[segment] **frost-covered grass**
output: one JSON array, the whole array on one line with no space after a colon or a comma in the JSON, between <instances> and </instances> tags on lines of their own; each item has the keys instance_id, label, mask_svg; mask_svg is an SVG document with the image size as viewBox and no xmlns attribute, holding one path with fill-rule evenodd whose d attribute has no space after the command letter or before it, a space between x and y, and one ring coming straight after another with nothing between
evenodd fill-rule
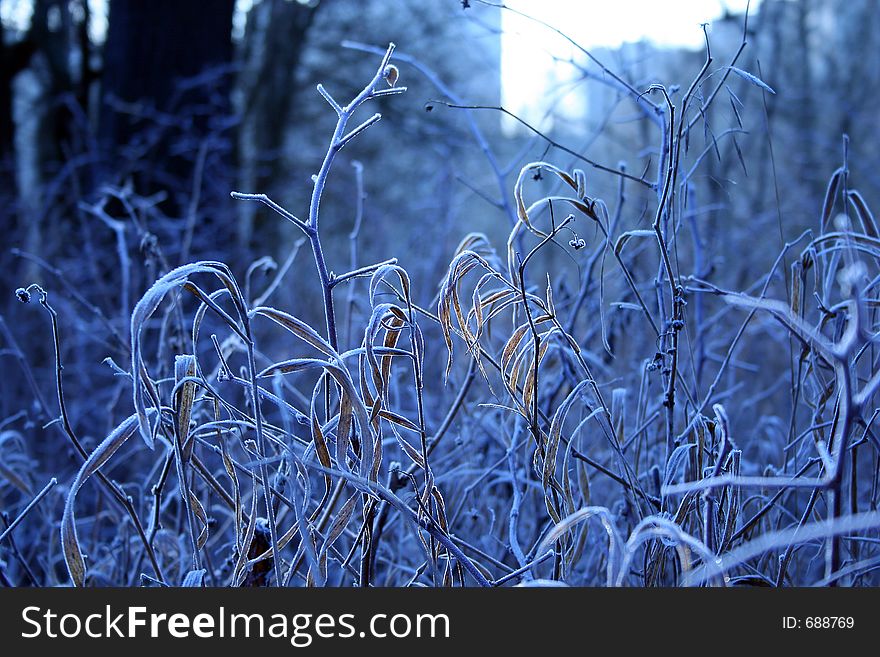
<instances>
[{"instance_id":1,"label":"frost-covered grass","mask_svg":"<svg viewBox=\"0 0 880 657\"><path fill-rule=\"evenodd\" d=\"M100 418L116 427L106 436L95 436L97 391L67 365L70 316L56 312L50 285L19 288L18 300L40 306L52 336L44 360L54 366L34 371L15 339L18 324L33 325L38 308L18 308L15 319L0 324L26 403L2 422L2 577L7 584L278 586L494 586L556 582L596 586L878 584L878 442L871 426L878 412L877 284L880 279L880 234L865 199L849 185L850 162L829 166L830 183L812 228L784 246L762 272L738 271L744 290L723 288L731 273L711 271L691 206L706 151L690 149L707 111L734 74L767 95L774 90L733 61L719 65L707 59L687 90L639 89L612 73L606 81L631 98L656 130L658 159L652 172L635 173L582 158L585 170L563 168L549 160L525 163L508 193L513 228L503 246L478 233L464 234L437 289L418 290L394 257L371 265L358 262L357 240L362 227L362 166L349 254L327 250L322 237L321 198L338 153L381 118L352 119L362 104L406 91L390 45L366 86L345 106L318 85L338 120L302 218L254 189L231 194L237 200L263 203L303 235L290 258L308 246L315 264L313 278L287 278L289 264L198 261L172 268L153 252L154 285L132 291L133 309L121 327L88 301L90 291L57 287L97 324L95 343L119 341L130 359L106 364L116 375L111 409L130 407L131 415ZM273 304L280 287L322 300L323 324L310 323ZM589 176L597 169L617 179L617 197L595 198ZM115 284L132 287L126 248L119 248ZM652 194L653 206L646 213L627 198L632 189ZM577 270L577 286L560 284L559 261ZM132 191L123 191L123 208L136 215ZM748 236L768 252L772 235ZM748 232L748 216L724 230ZM28 417L52 418L43 430Z\"/></svg>"}]
</instances>

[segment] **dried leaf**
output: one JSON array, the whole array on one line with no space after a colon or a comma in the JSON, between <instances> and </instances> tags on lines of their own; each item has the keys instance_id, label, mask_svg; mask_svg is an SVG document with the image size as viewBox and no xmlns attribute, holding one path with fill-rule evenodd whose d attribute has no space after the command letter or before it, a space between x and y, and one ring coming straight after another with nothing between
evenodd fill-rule
<instances>
[{"instance_id":1,"label":"dried leaf","mask_svg":"<svg viewBox=\"0 0 880 657\"><path fill-rule=\"evenodd\" d=\"M175 359L175 387L177 391L175 398L175 411L177 439L181 449L184 463L189 461L194 443L187 441L195 396L196 384L192 379L196 375L197 366L195 357L191 355L178 355Z\"/></svg>"},{"instance_id":2,"label":"dried leaf","mask_svg":"<svg viewBox=\"0 0 880 657\"><path fill-rule=\"evenodd\" d=\"M62 550L69 574L74 586L81 587L85 585L86 567L76 532L75 503L76 495L88 478L100 469L125 442L140 429L139 415L133 414L116 427L105 440L101 442L89 456L72 482L66 501L61 523L61 538Z\"/></svg>"},{"instance_id":3,"label":"dried leaf","mask_svg":"<svg viewBox=\"0 0 880 657\"><path fill-rule=\"evenodd\" d=\"M830 219L843 176L844 172L843 168L838 168L833 174L829 181L823 203L820 226L825 227L828 221Z\"/></svg>"},{"instance_id":4,"label":"dried leaf","mask_svg":"<svg viewBox=\"0 0 880 657\"><path fill-rule=\"evenodd\" d=\"M863 231L867 236L875 238L880 237L880 231L878 231L878 227L873 214L862 195L856 190L850 190L847 195L849 200L856 212L862 225Z\"/></svg>"}]
</instances>

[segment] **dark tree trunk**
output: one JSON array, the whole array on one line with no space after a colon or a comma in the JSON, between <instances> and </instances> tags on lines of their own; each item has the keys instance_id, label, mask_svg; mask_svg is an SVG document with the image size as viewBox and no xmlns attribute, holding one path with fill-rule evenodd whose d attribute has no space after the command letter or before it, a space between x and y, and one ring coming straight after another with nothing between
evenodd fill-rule
<instances>
[{"instance_id":1,"label":"dark tree trunk","mask_svg":"<svg viewBox=\"0 0 880 657\"><path fill-rule=\"evenodd\" d=\"M108 33L105 46L100 115L100 138L112 169L106 173L133 179L138 193L169 192L163 208L168 214L180 216L187 206L195 187L201 187L199 159L201 149L211 141L209 157L215 166L230 171L235 158L228 144L235 141L229 133L232 47L231 35L234 0L213 0L208 3L174 0L111 0ZM220 133L228 146L218 147ZM119 148L137 144L134 152Z\"/></svg>"},{"instance_id":2,"label":"dark tree trunk","mask_svg":"<svg viewBox=\"0 0 880 657\"><path fill-rule=\"evenodd\" d=\"M111 0L108 35L104 51L103 100L117 99L125 103L144 102L161 111L169 111L176 98L181 80L194 77L212 66L230 64L232 56L231 30L234 0L213 0L209 3L174 0ZM114 112L104 106L102 121L104 135L118 144L131 135L121 121L113 119Z\"/></svg>"},{"instance_id":3,"label":"dark tree trunk","mask_svg":"<svg viewBox=\"0 0 880 657\"><path fill-rule=\"evenodd\" d=\"M308 32L320 7L324 6L328 1L306 4L281 0L263 0L250 11L243 47L240 86L242 93L241 105L242 123L239 139L241 162L239 181L242 190L275 193L272 183L282 178L280 150L286 129L291 123L297 91L297 77ZM246 246L255 238L256 205L244 204L240 209L238 240Z\"/></svg>"}]
</instances>

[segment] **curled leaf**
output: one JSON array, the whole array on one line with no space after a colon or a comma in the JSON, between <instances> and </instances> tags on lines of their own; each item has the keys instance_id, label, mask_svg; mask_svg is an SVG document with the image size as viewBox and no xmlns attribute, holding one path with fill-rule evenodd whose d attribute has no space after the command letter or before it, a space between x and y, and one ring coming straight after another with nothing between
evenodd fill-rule
<instances>
[{"instance_id":1,"label":"curled leaf","mask_svg":"<svg viewBox=\"0 0 880 657\"><path fill-rule=\"evenodd\" d=\"M71 579L74 585L78 587L84 586L86 577L86 566L77 536L74 504L77 493L88 478L100 469L127 440L138 431L140 425L138 415L133 414L120 424L89 456L75 477L66 500L61 523L61 539L63 556Z\"/></svg>"}]
</instances>

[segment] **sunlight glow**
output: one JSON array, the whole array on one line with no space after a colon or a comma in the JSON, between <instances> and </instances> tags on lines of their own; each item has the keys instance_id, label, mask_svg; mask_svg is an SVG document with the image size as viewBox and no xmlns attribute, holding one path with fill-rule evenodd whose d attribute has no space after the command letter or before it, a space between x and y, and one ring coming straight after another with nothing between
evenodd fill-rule
<instances>
[{"instance_id":1,"label":"sunlight glow","mask_svg":"<svg viewBox=\"0 0 880 657\"><path fill-rule=\"evenodd\" d=\"M746 0L679 0L672 2L652 0L509 0L508 6L560 30L585 49L616 48L627 42L647 41L657 46L700 48L704 42L701 25L722 15L725 10L739 14L746 9ZM531 121L541 123L546 109L545 93L572 80L573 68L565 63L572 59L583 60L583 55L562 36L549 27L511 11L503 11L502 16L502 99L505 107ZM570 93L554 101L563 113L577 114L584 100ZM515 122L505 121L503 125L509 133L516 129ZM750 10L754 12L760 0L752 0Z\"/></svg>"}]
</instances>

